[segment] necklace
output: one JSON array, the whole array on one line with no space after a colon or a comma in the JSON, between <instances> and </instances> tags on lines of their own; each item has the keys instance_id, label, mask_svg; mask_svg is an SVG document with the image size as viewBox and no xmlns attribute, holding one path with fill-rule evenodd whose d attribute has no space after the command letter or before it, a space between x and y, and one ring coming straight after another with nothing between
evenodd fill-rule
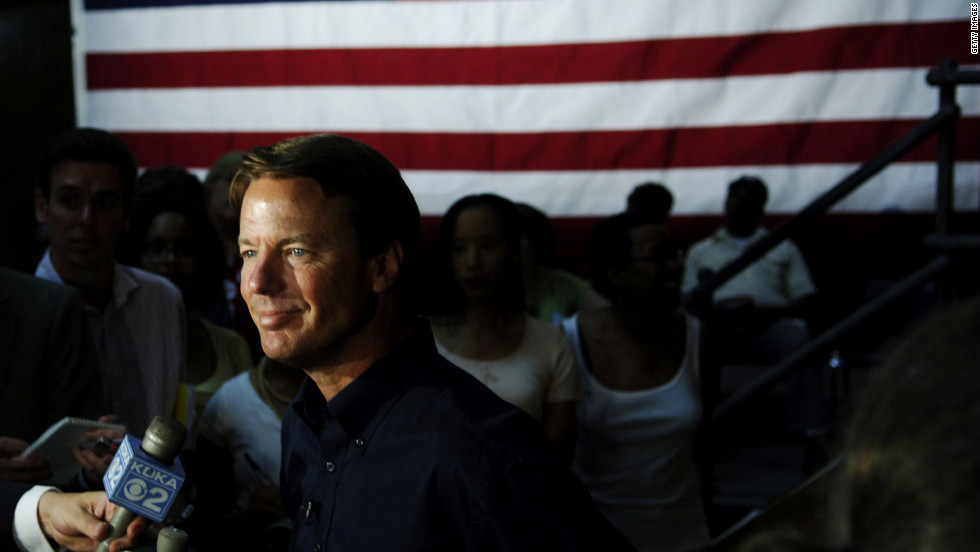
<instances>
[{"instance_id":1,"label":"necklace","mask_svg":"<svg viewBox=\"0 0 980 552\"><path fill-rule=\"evenodd\" d=\"M497 382L498 378L494 372L493 367L490 362L477 362L477 368L481 374L483 383L488 386L492 383Z\"/></svg>"}]
</instances>

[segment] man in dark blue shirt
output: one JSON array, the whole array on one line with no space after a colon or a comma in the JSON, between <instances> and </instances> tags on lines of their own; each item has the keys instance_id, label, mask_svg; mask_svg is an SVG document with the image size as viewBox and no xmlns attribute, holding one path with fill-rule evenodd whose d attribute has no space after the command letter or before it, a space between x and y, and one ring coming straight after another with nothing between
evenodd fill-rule
<instances>
[{"instance_id":1,"label":"man in dark blue shirt","mask_svg":"<svg viewBox=\"0 0 980 552\"><path fill-rule=\"evenodd\" d=\"M268 357L301 368L309 377L283 418L282 486L284 507L294 523L290 549L314 552L329 550L632 550L630 546L597 511L588 493L551 448L537 423L437 354L428 325L414 317L407 292L415 271L420 239L419 208L396 168L378 152L356 141L337 136L321 135L292 139L247 153L231 185L231 200L241 211L242 291Z\"/></svg>"}]
</instances>

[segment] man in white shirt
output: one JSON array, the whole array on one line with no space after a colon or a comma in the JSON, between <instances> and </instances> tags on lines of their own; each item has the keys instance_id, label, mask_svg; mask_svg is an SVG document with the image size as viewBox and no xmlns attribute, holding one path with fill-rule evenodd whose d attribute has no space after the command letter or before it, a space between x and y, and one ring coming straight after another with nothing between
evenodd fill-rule
<instances>
[{"instance_id":1,"label":"man in white shirt","mask_svg":"<svg viewBox=\"0 0 980 552\"><path fill-rule=\"evenodd\" d=\"M724 363L776 364L803 346L809 338L806 320L817 291L802 254L795 244L787 240L781 243L715 290L712 299L711 323L716 331ZM730 184L725 204L725 225L707 238L691 246L686 256L682 286L683 293L689 293L701 282L737 258L751 245L765 236L768 231L759 224L768 198L768 191L763 181L753 176L743 176ZM824 422L819 373L812 365L799 373L792 383L798 409L791 422L792 429L802 430L812 428Z\"/></svg>"},{"instance_id":2,"label":"man in white shirt","mask_svg":"<svg viewBox=\"0 0 980 552\"><path fill-rule=\"evenodd\" d=\"M773 362L790 353L807 339L805 321L806 309L817 290L811 278L802 254L792 242L784 241L717 289L713 296L713 305L721 323L740 333L740 339L751 338L767 330L774 323L796 327L797 331L787 330L783 333L794 342L780 344L778 350L768 351L768 361ZM702 281L738 257L752 244L766 235L767 231L759 224L768 195L764 182L756 177L743 177L730 184L725 206L725 225L709 237L692 245L687 254L682 285L683 293L689 293Z\"/></svg>"},{"instance_id":3,"label":"man in white shirt","mask_svg":"<svg viewBox=\"0 0 980 552\"><path fill-rule=\"evenodd\" d=\"M142 431L157 414L172 414L179 384L184 376L186 356L184 308L180 292L166 279L138 269L118 264L112 259L115 248L128 223L138 165L128 148L116 135L97 129L82 128L69 130L57 136L42 155L38 186L35 192L35 212L38 222L47 226L50 244L34 275L71 286L80 292L85 306L87 322L94 340L106 398L110 411L133 431Z\"/></svg>"}]
</instances>

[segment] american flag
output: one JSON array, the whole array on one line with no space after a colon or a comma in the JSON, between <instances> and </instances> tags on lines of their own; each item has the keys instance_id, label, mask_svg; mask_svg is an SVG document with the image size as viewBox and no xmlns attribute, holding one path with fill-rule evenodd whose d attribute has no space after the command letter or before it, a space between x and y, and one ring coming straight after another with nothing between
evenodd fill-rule
<instances>
[{"instance_id":1,"label":"american flag","mask_svg":"<svg viewBox=\"0 0 980 552\"><path fill-rule=\"evenodd\" d=\"M400 167L424 214L440 214L462 194L490 191L536 205L552 216L595 216L620 211L631 188L644 180L662 181L673 191L676 214L719 213L727 183L742 174L758 174L770 184L770 212L795 212L938 108L938 91L925 83L926 71L948 57L969 68L980 66L980 56L970 53L970 4L961 0L704 0L491 0L449 1L75 0L78 124L112 130L128 141L144 168L175 163L202 174L224 151L268 144L293 135L326 132L348 135L373 145ZM934 205L936 147L934 139L906 156L836 207L838 212L923 211ZM980 201L980 87L957 90L964 117L958 125L955 202L957 209L975 209Z\"/></svg>"}]
</instances>

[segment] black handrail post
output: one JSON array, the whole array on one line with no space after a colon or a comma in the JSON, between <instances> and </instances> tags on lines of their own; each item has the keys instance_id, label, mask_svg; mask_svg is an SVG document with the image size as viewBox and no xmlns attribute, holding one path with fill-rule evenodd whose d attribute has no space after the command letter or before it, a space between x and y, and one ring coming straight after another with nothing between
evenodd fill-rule
<instances>
[{"instance_id":1,"label":"black handrail post","mask_svg":"<svg viewBox=\"0 0 980 552\"><path fill-rule=\"evenodd\" d=\"M956 89L958 82L958 72L956 62L950 58L942 61L933 74L927 75L927 82L936 84L939 88L939 111L956 110L957 116L949 119L941 126L937 134L937 172L935 213L936 235L941 239L951 234L951 221L954 209L954 168L956 128L960 109L956 102ZM937 296L940 303L948 305L954 300L952 274L948 272L944 277L937 280Z\"/></svg>"},{"instance_id":2,"label":"black handrail post","mask_svg":"<svg viewBox=\"0 0 980 552\"><path fill-rule=\"evenodd\" d=\"M936 234L942 238L950 233L950 221L953 209L954 176L953 172L957 116L945 121L938 133L937 148L937 181L936 204ZM938 66L939 78L939 111L950 109L960 110L956 102L956 81L957 65L954 60L946 59Z\"/></svg>"}]
</instances>

